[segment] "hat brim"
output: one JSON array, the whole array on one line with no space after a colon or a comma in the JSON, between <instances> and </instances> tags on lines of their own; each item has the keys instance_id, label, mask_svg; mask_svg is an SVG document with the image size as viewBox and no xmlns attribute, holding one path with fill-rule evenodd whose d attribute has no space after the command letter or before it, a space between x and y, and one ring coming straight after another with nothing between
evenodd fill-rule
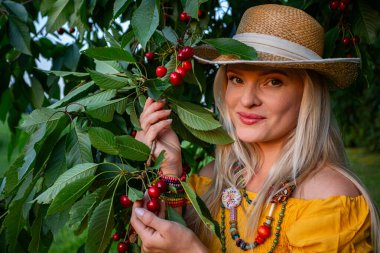
<instances>
[{"instance_id":1,"label":"hat brim","mask_svg":"<svg viewBox=\"0 0 380 253\"><path fill-rule=\"evenodd\" d=\"M213 48L207 45L203 46L199 46L195 51L194 58L202 63L209 64L217 64L221 65L234 64L248 64L257 66L261 66L277 68L304 69L309 70L313 70L329 79L336 86L340 88L344 88L350 85L356 80L360 63L360 58L332 58L313 60L243 60L237 59L223 60L219 60L221 55Z\"/></svg>"}]
</instances>

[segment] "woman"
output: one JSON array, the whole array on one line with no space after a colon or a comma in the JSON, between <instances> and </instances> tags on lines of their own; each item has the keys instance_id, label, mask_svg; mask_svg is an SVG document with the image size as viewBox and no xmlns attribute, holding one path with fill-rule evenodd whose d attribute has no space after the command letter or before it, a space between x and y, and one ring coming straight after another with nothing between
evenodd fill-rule
<instances>
[{"instance_id":1,"label":"woman","mask_svg":"<svg viewBox=\"0 0 380 253\"><path fill-rule=\"evenodd\" d=\"M221 64L214 82L214 95L223 126L235 141L233 144L216 146L215 162L203 168L199 175L192 175L190 182L199 195L203 198L224 232L221 242L205 228L193 212L189 211L189 225L194 232L178 224L160 218L141 207L142 203L135 203L131 222L140 237L147 252L237 252L246 251L269 252L380 252L379 239L379 218L376 208L364 188L356 178L347 171L347 161L339 132L330 112L328 86L347 87L356 77L359 59L322 59L323 47L323 29L315 20L303 11L291 7L276 5L260 5L247 10L243 16L234 38L256 49L260 58L254 61L240 60L230 55L221 55L208 46L197 48L196 58L201 62ZM161 170L164 175L181 175L181 159L178 139L170 127L169 111L163 110L165 102L148 99L140 118L142 129L135 138L149 145L156 139L155 155L163 149L167 151Z\"/></svg>"}]
</instances>

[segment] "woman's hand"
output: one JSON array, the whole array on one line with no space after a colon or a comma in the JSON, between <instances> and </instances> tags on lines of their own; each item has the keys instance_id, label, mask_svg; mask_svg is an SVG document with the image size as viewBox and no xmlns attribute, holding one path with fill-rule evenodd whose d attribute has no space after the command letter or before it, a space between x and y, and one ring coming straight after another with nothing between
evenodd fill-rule
<instances>
[{"instance_id":1,"label":"woman's hand","mask_svg":"<svg viewBox=\"0 0 380 253\"><path fill-rule=\"evenodd\" d=\"M172 252L179 253L185 253L189 252L194 253L199 253L208 252L207 248L205 247L191 230L176 222L168 221L157 216L153 213L141 207L143 203L138 201L134 203L131 221L133 227L139 236L143 243L141 248L148 253L158 253L163 252L168 253ZM164 212L163 208L160 209L160 214L161 216Z\"/></svg>"},{"instance_id":2,"label":"woman's hand","mask_svg":"<svg viewBox=\"0 0 380 253\"><path fill-rule=\"evenodd\" d=\"M140 116L140 122L142 130L137 132L136 139L151 147L154 140L156 141L153 155L157 158L162 150L165 150L165 158L161 165L161 169L164 175L181 176L182 170L181 147L177 136L170 126L173 120L167 118L170 114L172 110L165 110L164 107L166 102L162 100L155 102L152 98L148 97L145 104L143 111Z\"/></svg>"}]
</instances>

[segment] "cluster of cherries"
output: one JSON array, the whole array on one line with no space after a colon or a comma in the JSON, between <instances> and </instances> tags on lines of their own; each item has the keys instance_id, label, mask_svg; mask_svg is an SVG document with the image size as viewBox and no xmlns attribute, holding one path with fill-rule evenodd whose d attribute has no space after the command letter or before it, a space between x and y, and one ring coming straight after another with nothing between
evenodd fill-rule
<instances>
[{"instance_id":1,"label":"cluster of cherries","mask_svg":"<svg viewBox=\"0 0 380 253\"><path fill-rule=\"evenodd\" d=\"M169 79L170 83L174 86L177 86L181 84L184 76L186 75L187 71L191 70L192 69L192 65L191 58L193 57L194 53L194 52L193 48L189 46L186 46L181 49L178 50L177 55L177 60L182 61L181 66L179 66L170 74ZM156 76L160 78L164 77L167 73L167 69L165 66L161 65L156 68ZM145 56L148 62L152 61L154 57L154 52L146 52Z\"/></svg>"},{"instance_id":2,"label":"cluster of cherries","mask_svg":"<svg viewBox=\"0 0 380 253\"><path fill-rule=\"evenodd\" d=\"M339 8L340 11L344 11L348 6L349 4L349 0L332 0L329 2L329 6L331 10L337 10Z\"/></svg>"},{"instance_id":3,"label":"cluster of cherries","mask_svg":"<svg viewBox=\"0 0 380 253\"><path fill-rule=\"evenodd\" d=\"M59 27L57 30L57 33L60 35L64 34L65 30L63 27ZM73 27L71 27L69 31L71 34L75 32L75 28Z\"/></svg>"},{"instance_id":4,"label":"cluster of cherries","mask_svg":"<svg viewBox=\"0 0 380 253\"><path fill-rule=\"evenodd\" d=\"M338 43L342 43L344 46L346 48L350 50L350 47L353 46L357 46L360 42L360 37L356 35L349 37L347 36L342 39L338 38L336 41L337 45ZM351 58L353 57L352 53L350 52L348 52L346 56L346 57Z\"/></svg>"},{"instance_id":5,"label":"cluster of cherries","mask_svg":"<svg viewBox=\"0 0 380 253\"><path fill-rule=\"evenodd\" d=\"M119 242L117 245L117 251L120 253L126 253L128 250L130 242L128 237L126 240L124 240L123 239L125 238L125 231L124 231L120 233L115 232L112 237L112 240L117 241L123 240L124 241ZM136 233L131 225L130 233L129 231L129 236L131 236Z\"/></svg>"}]
</instances>

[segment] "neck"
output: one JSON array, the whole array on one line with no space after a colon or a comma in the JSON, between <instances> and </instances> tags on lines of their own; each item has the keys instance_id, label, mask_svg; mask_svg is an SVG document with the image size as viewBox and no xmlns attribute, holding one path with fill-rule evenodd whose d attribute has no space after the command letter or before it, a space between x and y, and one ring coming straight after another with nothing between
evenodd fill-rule
<instances>
[{"instance_id":1,"label":"neck","mask_svg":"<svg viewBox=\"0 0 380 253\"><path fill-rule=\"evenodd\" d=\"M257 143L260 151L261 162L256 169L255 174L250 180L246 186L247 190L256 192L260 190L262 185L268 176L273 164L277 161L280 154L284 145L284 142L279 142L275 143Z\"/></svg>"}]
</instances>

